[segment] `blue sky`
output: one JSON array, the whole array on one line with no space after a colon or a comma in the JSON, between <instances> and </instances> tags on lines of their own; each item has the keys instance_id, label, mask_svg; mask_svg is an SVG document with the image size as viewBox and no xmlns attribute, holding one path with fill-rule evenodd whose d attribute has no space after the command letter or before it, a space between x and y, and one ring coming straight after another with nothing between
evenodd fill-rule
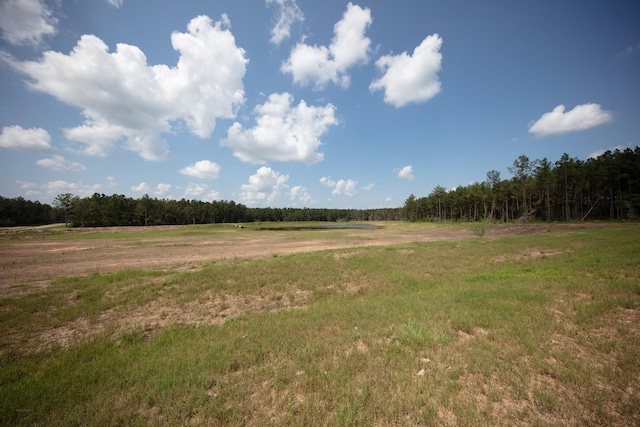
<instances>
[{"instance_id":1,"label":"blue sky","mask_svg":"<svg viewBox=\"0 0 640 427\"><path fill-rule=\"evenodd\" d=\"M559 160L563 153L585 160L607 150L632 148L640 144L640 1L439 1L189 0L0 0L0 195L49 202L66 191L82 197L97 193L179 199L232 200L251 206L355 208L400 207L409 195L427 196L437 184L449 189L485 180L487 171L499 170L503 179L511 178L507 169L522 153L533 159Z\"/></svg>"}]
</instances>

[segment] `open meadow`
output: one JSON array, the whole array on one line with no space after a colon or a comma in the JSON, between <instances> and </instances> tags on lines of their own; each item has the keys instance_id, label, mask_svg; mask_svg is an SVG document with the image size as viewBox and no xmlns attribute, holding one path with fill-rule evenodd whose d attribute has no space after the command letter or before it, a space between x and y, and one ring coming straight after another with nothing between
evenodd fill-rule
<instances>
[{"instance_id":1,"label":"open meadow","mask_svg":"<svg viewBox=\"0 0 640 427\"><path fill-rule=\"evenodd\" d=\"M93 229L0 229L0 425L85 426L124 425L361 425L384 426L640 425L640 225L635 223L517 224L474 224L378 223L374 229L272 229L281 224L222 225Z\"/></svg>"}]
</instances>

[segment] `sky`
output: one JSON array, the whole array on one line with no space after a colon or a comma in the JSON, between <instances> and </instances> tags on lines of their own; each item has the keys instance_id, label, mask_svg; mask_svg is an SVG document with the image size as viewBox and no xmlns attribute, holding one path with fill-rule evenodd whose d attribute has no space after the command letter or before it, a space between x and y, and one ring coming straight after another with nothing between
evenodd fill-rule
<instances>
[{"instance_id":1,"label":"sky","mask_svg":"<svg viewBox=\"0 0 640 427\"><path fill-rule=\"evenodd\" d=\"M409 195L426 196L438 185L450 189L486 180L487 171L500 171L502 180L511 178L508 169L520 155L556 162L564 152L583 161L609 150L633 148L640 144L640 3L636 0L525 1L497 0L375 0L349 1L324 0L0 0L0 195L50 203L62 192L86 198L94 193L208 201L231 200L252 207L294 207L364 209L402 206Z\"/></svg>"}]
</instances>

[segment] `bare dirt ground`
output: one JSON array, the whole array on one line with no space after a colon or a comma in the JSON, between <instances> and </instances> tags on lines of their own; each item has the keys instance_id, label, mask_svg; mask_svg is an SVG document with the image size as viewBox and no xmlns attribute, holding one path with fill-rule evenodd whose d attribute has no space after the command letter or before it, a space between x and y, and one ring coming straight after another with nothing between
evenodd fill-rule
<instances>
[{"instance_id":1,"label":"bare dirt ground","mask_svg":"<svg viewBox=\"0 0 640 427\"><path fill-rule=\"evenodd\" d=\"M87 275L95 272L105 273L128 269L177 269L196 266L218 260L256 258L312 251L370 246L381 246L407 243L478 238L478 232L459 226L442 226L430 228L385 226L375 229L329 230L317 230L296 240L296 231L263 231L237 228L230 225L228 229L196 235L161 237L153 236L154 231L174 229L188 229L184 226L104 228L87 230L69 230L78 236L72 239L64 233L43 238L44 229L22 237L16 234L17 230L0 230L0 296L24 292L29 288L45 287L58 277ZM485 238L608 226L608 224L577 223L573 224L510 224L488 225L482 230ZM136 233L136 237L128 238L127 233ZM91 232L91 236L81 236L87 232Z\"/></svg>"}]
</instances>

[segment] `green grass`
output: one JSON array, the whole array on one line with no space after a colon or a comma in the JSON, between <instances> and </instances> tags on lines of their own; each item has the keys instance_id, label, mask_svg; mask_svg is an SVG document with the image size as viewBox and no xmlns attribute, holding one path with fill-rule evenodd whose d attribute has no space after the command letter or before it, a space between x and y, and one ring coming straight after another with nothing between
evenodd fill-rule
<instances>
[{"instance_id":1,"label":"green grass","mask_svg":"<svg viewBox=\"0 0 640 427\"><path fill-rule=\"evenodd\" d=\"M112 274L60 279L50 288L29 294L3 297L0 301L0 425L182 425L638 425L640 415L640 228L629 226L534 235L337 250L277 257L212 263L194 271L178 272L128 270ZM51 342L51 332L78 324L89 325L64 345ZM129 322L135 313L148 313L150 321ZM166 317L151 315L164 309Z\"/></svg>"}]
</instances>

